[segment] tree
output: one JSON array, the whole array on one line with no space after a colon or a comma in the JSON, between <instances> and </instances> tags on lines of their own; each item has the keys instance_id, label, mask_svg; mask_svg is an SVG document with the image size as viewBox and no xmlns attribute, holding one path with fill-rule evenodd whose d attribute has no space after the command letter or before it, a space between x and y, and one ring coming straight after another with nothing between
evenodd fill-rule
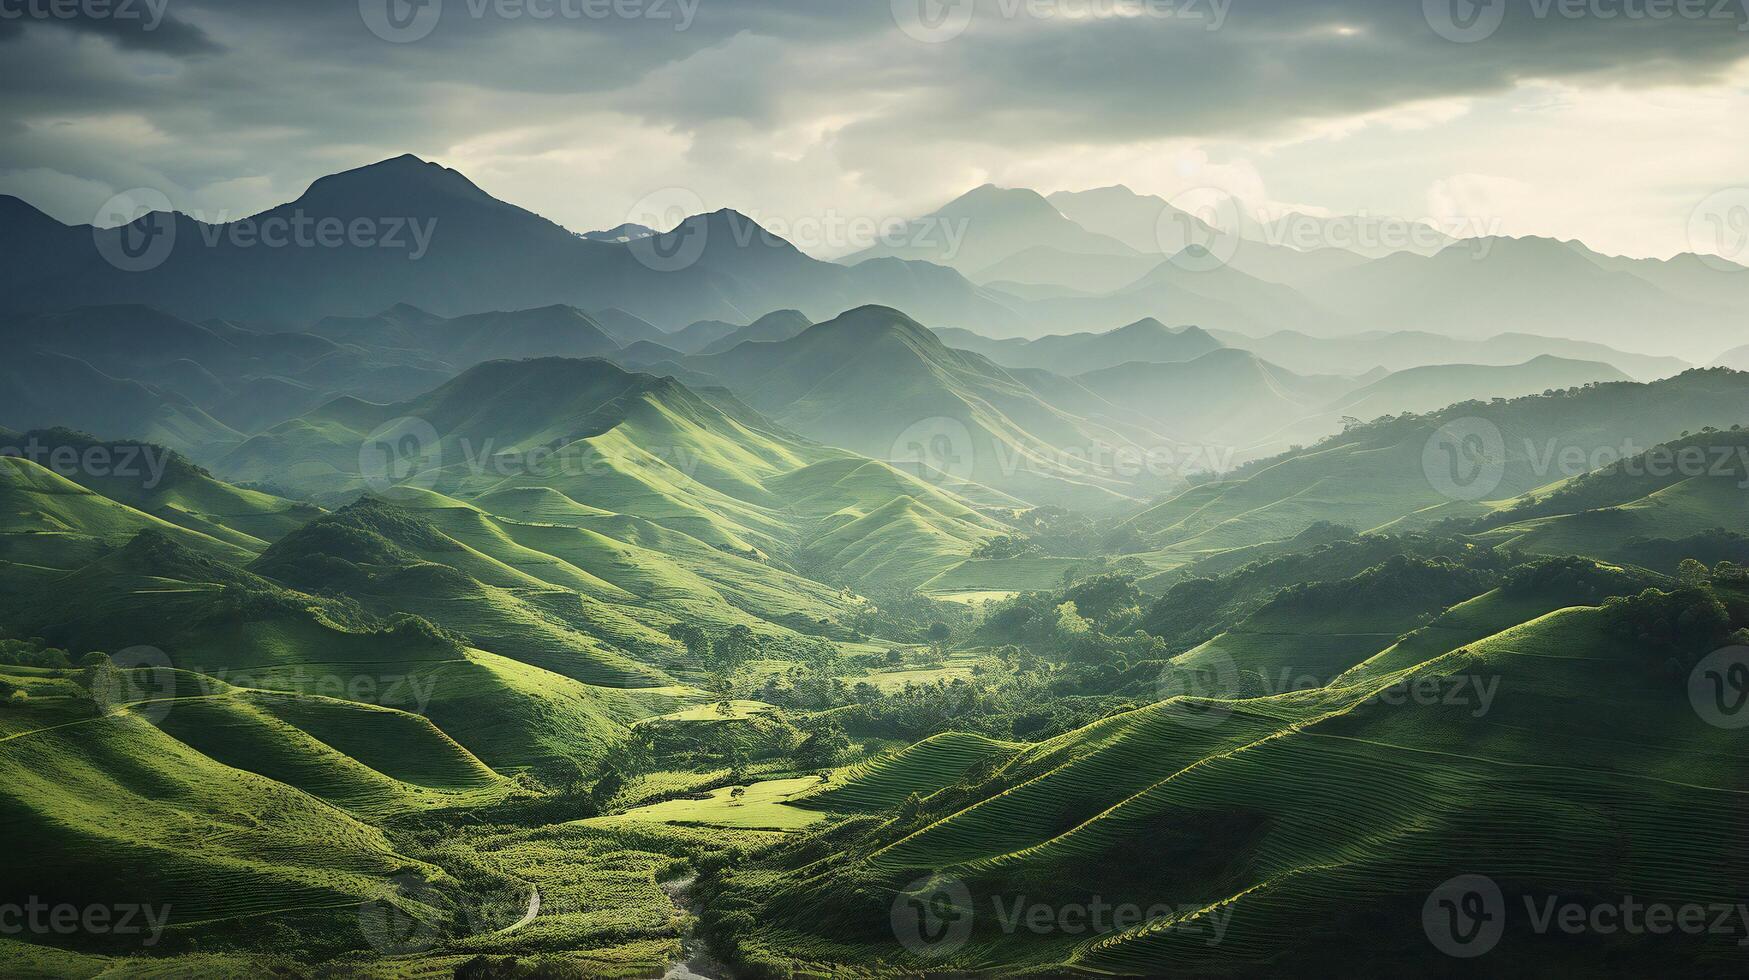
<instances>
[{"instance_id":1,"label":"tree","mask_svg":"<svg viewBox=\"0 0 1749 980\"><path fill-rule=\"evenodd\" d=\"M849 748L850 742L843 728L835 719L817 716L810 716L799 721L796 727L806 735L795 751L795 757L798 763L806 767L821 768L834 764L842 753Z\"/></svg>"},{"instance_id":2,"label":"tree","mask_svg":"<svg viewBox=\"0 0 1749 980\"><path fill-rule=\"evenodd\" d=\"M949 625L940 621L936 621L929 626L925 637L932 643L939 644L945 643L952 637L952 631Z\"/></svg>"},{"instance_id":3,"label":"tree","mask_svg":"<svg viewBox=\"0 0 1749 980\"><path fill-rule=\"evenodd\" d=\"M816 639L807 643L803 648L799 657L801 663L807 670L824 675L835 675L841 667L841 654L837 646L829 641L821 639Z\"/></svg>"},{"instance_id":4,"label":"tree","mask_svg":"<svg viewBox=\"0 0 1749 980\"><path fill-rule=\"evenodd\" d=\"M757 657L760 651L757 639L748 626L741 624L736 624L730 628L716 645L715 656L720 668L731 674L747 662Z\"/></svg>"}]
</instances>

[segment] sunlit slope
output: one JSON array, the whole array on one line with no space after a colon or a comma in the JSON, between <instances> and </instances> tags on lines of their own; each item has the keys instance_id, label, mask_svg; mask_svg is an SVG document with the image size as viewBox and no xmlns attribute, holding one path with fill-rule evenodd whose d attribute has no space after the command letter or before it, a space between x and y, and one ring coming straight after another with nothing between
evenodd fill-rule
<instances>
[{"instance_id":1,"label":"sunlit slope","mask_svg":"<svg viewBox=\"0 0 1749 980\"><path fill-rule=\"evenodd\" d=\"M686 359L687 366L719 379L756 408L809 437L879 459L908 460L920 458L911 441L927 442L921 456L931 467L1034 502L1078 502L1083 505L1117 504L1130 500L1131 483L1094 450L1100 446L1136 447L1129 435L1098 420L1075 416L1050 404L1005 369L981 355L946 347L935 334L895 309L871 305L852 310L779 343L742 345L719 355Z\"/></svg>"},{"instance_id":2,"label":"sunlit slope","mask_svg":"<svg viewBox=\"0 0 1749 980\"><path fill-rule=\"evenodd\" d=\"M195 551L232 561L249 561L253 554L249 549L200 532L179 527L86 488L36 463L18 457L0 457L0 560L66 570L126 542L144 530L155 530Z\"/></svg>"},{"instance_id":3,"label":"sunlit slope","mask_svg":"<svg viewBox=\"0 0 1749 980\"><path fill-rule=\"evenodd\" d=\"M41 455L32 458L81 486L164 521L255 552L319 515L319 508L227 484L174 451L148 443L103 441L62 428L25 433L19 439Z\"/></svg>"},{"instance_id":4,"label":"sunlit slope","mask_svg":"<svg viewBox=\"0 0 1749 980\"><path fill-rule=\"evenodd\" d=\"M842 617L851 604L843 593L758 560L711 547L692 537L636 518L591 515L587 512L553 513L539 506L541 492L505 491L481 499L478 506L427 492L410 492L397 496L401 507L413 510L447 535L551 585L574 589L603 603L637 608L621 612L661 629L684 618L716 629L742 623L766 633L773 623L809 623ZM486 511L499 504L566 521L526 521Z\"/></svg>"},{"instance_id":5,"label":"sunlit slope","mask_svg":"<svg viewBox=\"0 0 1749 980\"><path fill-rule=\"evenodd\" d=\"M1534 936L1524 918L1521 896L1633 896L1645 902L1735 902L1746 863L1715 846L1740 831L1749 771L1734 733L1705 724L1690 707L1684 684L1592 607L1556 611L1401 670L1334 687L1239 701L1168 701L1061 736L1011 760L975 791L977 802L927 814L922 826L824 875L818 865L777 880L757 949L801 959L855 956L858 942L909 963L886 927L892 892L842 890L834 881L877 879L898 884L935 872L964 882L976 912L969 944L929 968L1079 969L1153 975L1182 971L1231 975L1329 966L1351 955L1354 930L1365 928L1371 961L1387 969L1441 961L1423 930L1422 907L1433 887L1458 874L1484 874L1497 881L1513 906L1499 957L1594 963L1609 941ZM1154 911L1140 924L1101 934L1001 930L990 901L1023 895L1028 904L1131 903ZM1735 954L1734 936L1660 950L1692 965Z\"/></svg>"},{"instance_id":6,"label":"sunlit slope","mask_svg":"<svg viewBox=\"0 0 1749 980\"><path fill-rule=\"evenodd\" d=\"M411 566L420 582L454 586L455 616L509 632L516 650L550 665L550 669L478 649L416 617L402 615L385 622L368 615L351 601L324 599L280 587L267 579L148 536L73 573L51 574L6 606L7 622L77 653L93 649L114 652L143 645L159 649L172 665L239 686L350 700L421 716L499 773L524 768L560 775L588 771L625 736L626 726L643 717L663 713L688 700L684 689L664 687L661 671L625 658L553 617L542 618L505 590L492 590L443 566L422 563ZM317 552L303 555L337 571L347 568L342 558ZM417 595L444 612L443 595L425 587ZM586 682L587 675L639 686L630 688ZM518 624L548 629L547 633L515 634ZM391 569L390 580L403 583L408 569ZM296 549L301 531L280 543ZM541 635L556 645L540 646Z\"/></svg>"},{"instance_id":7,"label":"sunlit slope","mask_svg":"<svg viewBox=\"0 0 1749 980\"><path fill-rule=\"evenodd\" d=\"M1019 751L1020 745L992 740L977 735L946 731L896 752L880 755L834 776L816 792L790 800L793 805L834 812L881 811L897 807L913 794L928 796L957 781L979 766L992 766Z\"/></svg>"},{"instance_id":8,"label":"sunlit slope","mask_svg":"<svg viewBox=\"0 0 1749 980\"><path fill-rule=\"evenodd\" d=\"M1482 522L1479 539L1499 547L1543 554L1578 554L1612 560L1635 560L1637 550L1629 544L1648 539L1680 540L1717 529L1740 530L1749 516L1749 434L1734 428L1730 431L1705 431L1650 448L1623 459L1611 458L1606 465L1520 498Z\"/></svg>"},{"instance_id":9,"label":"sunlit slope","mask_svg":"<svg viewBox=\"0 0 1749 980\"><path fill-rule=\"evenodd\" d=\"M302 491L336 497L367 487L383 491L391 477L406 486L389 490L415 501L425 489L521 524L550 524L584 528L641 548L639 522L648 522L724 553L765 562L786 573L815 558L817 537L901 499L919 501L918 561L848 565L850 583L907 584L866 578L887 573L919 581L961 559L993 524L956 495L896 471L890 466L803 439L776 426L723 391L696 393L670 378L628 373L604 361L551 359L483 364L414 401L383 407L345 398L255 438L219 465L232 479L272 479ZM700 561L697 548L681 570L716 582L745 578L751 570ZM402 453L388 470L370 453Z\"/></svg>"},{"instance_id":10,"label":"sunlit slope","mask_svg":"<svg viewBox=\"0 0 1749 980\"><path fill-rule=\"evenodd\" d=\"M77 905L135 903L170 909L170 926L164 949L184 948L198 936L237 933L258 927L265 917L312 935L355 935L358 905L381 892L387 878L406 869L437 877L440 873L398 854L379 830L305 792L261 775L226 766L132 714L84 719L45 695L26 718L10 717L0 747L0 823L16 841L30 841L8 861L8 893ZM343 763L318 778L319 753L307 752L301 762L311 777L340 790ZM308 746L292 743L269 746L283 756ZM8 705L0 713L11 716L28 709Z\"/></svg>"},{"instance_id":11,"label":"sunlit slope","mask_svg":"<svg viewBox=\"0 0 1749 980\"><path fill-rule=\"evenodd\" d=\"M310 591L340 591L384 616L410 612L452 630L484 648L539 665L587 683L619 687L667 685L672 679L634 654L650 659L672 651L673 641L600 602L550 584L444 534L415 513L368 498L308 525L272 546L253 567L258 573L293 587ZM586 575L571 567L575 580Z\"/></svg>"},{"instance_id":12,"label":"sunlit slope","mask_svg":"<svg viewBox=\"0 0 1749 980\"><path fill-rule=\"evenodd\" d=\"M1503 502L1563 478L1561 457L1596 458L1630 445L1649 446L1704 425L1727 426L1749 415L1749 375L1706 369L1652 384L1607 383L1561 393L1493 403L1462 403L1427 416L1410 416L1362 425L1309 448L1246 467L1227 479L1194 487L1132 519L1131 525L1165 554L1188 560L1207 554L1292 537L1320 520L1366 530L1395 524L1412 525L1420 516L1474 518L1494 509L1489 502Z\"/></svg>"},{"instance_id":13,"label":"sunlit slope","mask_svg":"<svg viewBox=\"0 0 1749 980\"><path fill-rule=\"evenodd\" d=\"M1489 591L1493 581L1483 573L1445 559L1429 560L1399 556L1351 578L1286 590L1228 629L1174 660L1174 667L1201 673L1182 690L1208 695L1281 693L1324 684L1452 605ZM1173 678L1165 678L1162 694L1170 694Z\"/></svg>"}]
</instances>

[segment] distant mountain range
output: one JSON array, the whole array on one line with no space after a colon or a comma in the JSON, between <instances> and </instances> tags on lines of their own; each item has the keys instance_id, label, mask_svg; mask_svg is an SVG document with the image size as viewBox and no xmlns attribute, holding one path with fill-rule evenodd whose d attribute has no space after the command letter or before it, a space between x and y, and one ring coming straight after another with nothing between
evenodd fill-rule
<instances>
[{"instance_id":1,"label":"distant mountain range","mask_svg":"<svg viewBox=\"0 0 1749 980\"><path fill-rule=\"evenodd\" d=\"M1045 196L1023 188L979 187L839 263L819 262L732 209L692 216L665 231L628 226L581 235L489 195L453 169L405 156L320 179L296 200L240 220L209 224L183 214L150 213L119 229L63 225L17 198L0 198L0 313L55 313L77 305L145 304L195 322L217 319L301 328L327 317L373 316L404 303L442 317L558 306L601 311L601 330L625 348L702 322L742 325L774 310L793 309L814 323L871 303L900 309L922 322L1000 338L1108 331L1143 318L1264 337L1287 329L1320 337L1419 330L1471 340L1521 332L1641 351L1656 347L1699 363L1732 345L1749 304L1749 280L1688 254L1665 261L1605 257L1575 242L1488 237L1451 241L1425 225L1388 219L1287 214L1266 223L1242 211L1226 232L1162 200L1117 187ZM265 230L365 229L368 241L347 235L277 248L262 241ZM138 266L121 246L160 241ZM1396 230L1369 245L1370 222Z\"/></svg>"}]
</instances>

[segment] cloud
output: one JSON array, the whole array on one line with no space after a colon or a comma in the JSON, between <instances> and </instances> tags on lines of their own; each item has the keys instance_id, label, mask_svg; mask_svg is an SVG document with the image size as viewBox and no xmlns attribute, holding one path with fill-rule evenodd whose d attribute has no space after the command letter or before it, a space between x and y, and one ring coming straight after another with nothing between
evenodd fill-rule
<instances>
[{"instance_id":1,"label":"cloud","mask_svg":"<svg viewBox=\"0 0 1749 980\"><path fill-rule=\"evenodd\" d=\"M78 211L75 190L151 186L238 214L291 198L318 175L409 151L461 167L490 190L576 227L607 226L632 201L661 186L692 186L712 205L792 213L835 207L866 214L929 206L986 178L1060 186L1124 181L1161 192L1195 178L1163 169L1189 152L1310 203L1325 190L1282 168L1298 156L1336 162L1330 176L1383 188L1376 138L1420 169L1395 192L1406 207L1421 208L1432 179L1485 169L1430 159L1467 106L1551 82L1588 90L1720 86L1749 44L1737 21L1534 16L1531 0L1511 0L1488 38L1461 44L1441 36L1415 0L1182 0L975 0L963 33L937 44L918 41L891 0L438 0L442 14L420 40L397 44L370 31L358 0L316 5L268 0L183 0L150 33L82 20L54 25L0 19L0 84L16 96L0 105L0 191L58 187L51 209ZM1353 141L1349 156L1318 151L1315 141ZM1102 161L1122 170L1103 179L1094 172Z\"/></svg>"}]
</instances>

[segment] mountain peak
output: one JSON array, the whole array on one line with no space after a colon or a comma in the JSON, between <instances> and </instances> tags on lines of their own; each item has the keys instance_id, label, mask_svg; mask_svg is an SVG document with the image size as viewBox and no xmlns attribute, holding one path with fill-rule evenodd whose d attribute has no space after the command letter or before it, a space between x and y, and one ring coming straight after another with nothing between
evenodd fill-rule
<instances>
[{"instance_id":1,"label":"mountain peak","mask_svg":"<svg viewBox=\"0 0 1749 980\"><path fill-rule=\"evenodd\" d=\"M295 203L299 207L325 208L332 207L344 208L357 213L370 213L359 208L366 206L380 207L383 200L402 202L440 196L498 203L461 173L410 154L399 156L316 179Z\"/></svg>"},{"instance_id":2,"label":"mountain peak","mask_svg":"<svg viewBox=\"0 0 1749 980\"><path fill-rule=\"evenodd\" d=\"M935 216L985 217L1044 214L1061 219L1054 206L1035 190L1024 188L1005 188L986 183L956 198L936 211Z\"/></svg>"}]
</instances>

